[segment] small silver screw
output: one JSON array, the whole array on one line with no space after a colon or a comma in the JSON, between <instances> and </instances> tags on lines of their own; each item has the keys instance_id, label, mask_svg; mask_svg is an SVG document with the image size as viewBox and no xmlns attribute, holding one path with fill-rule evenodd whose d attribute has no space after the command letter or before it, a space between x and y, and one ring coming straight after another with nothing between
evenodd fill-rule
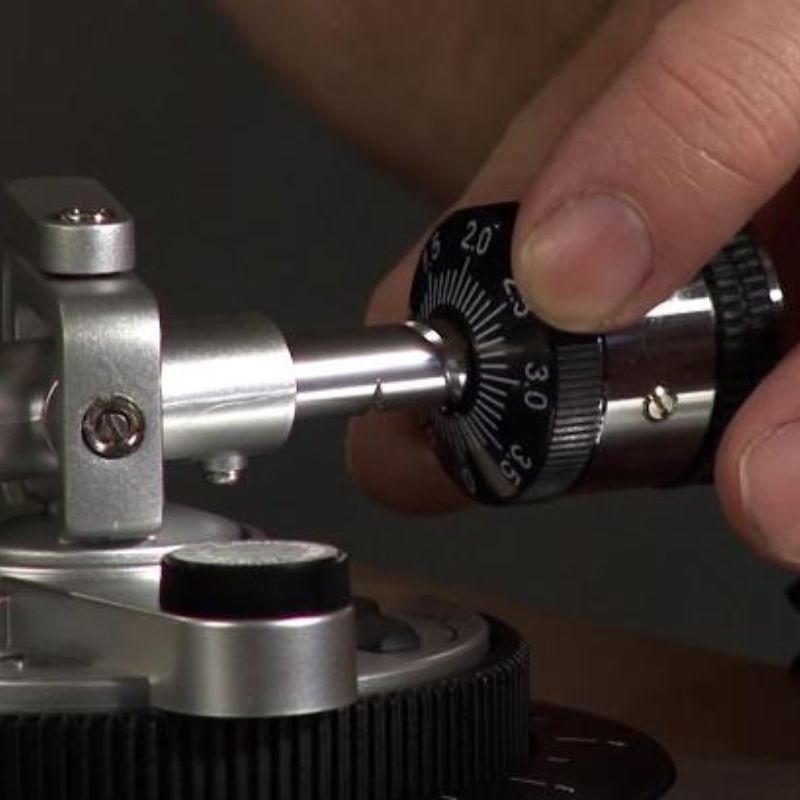
<instances>
[{"instance_id":1,"label":"small silver screw","mask_svg":"<svg viewBox=\"0 0 800 800\"><path fill-rule=\"evenodd\" d=\"M19 673L25 669L27 660L24 655L17 653L6 654L0 655L0 667L8 665L9 668Z\"/></svg>"},{"instance_id":2,"label":"small silver screw","mask_svg":"<svg viewBox=\"0 0 800 800\"><path fill-rule=\"evenodd\" d=\"M643 412L646 419L652 422L664 422L673 416L678 406L678 397L674 392L664 385L657 385L645 398L643 404Z\"/></svg>"},{"instance_id":3,"label":"small silver screw","mask_svg":"<svg viewBox=\"0 0 800 800\"><path fill-rule=\"evenodd\" d=\"M206 459L203 464L205 481L211 485L222 487L228 487L237 484L243 475L247 465L247 457L238 453L231 453Z\"/></svg>"},{"instance_id":4,"label":"small silver screw","mask_svg":"<svg viewBox=\"0 0 800 800\"><path fill-rule=\"evenodd\" d=\"M211 485L223 487L232 486L238 483L242 475L242 471L237 469L220 471L210 471L205 473L204 477L207 483Z\"/></svg>"},{"instance_id":5,"label":"small silver screw","mask_svg":"<svg viewBox=\"0 0 800 800\"><path fill-rule=\"evenodd\" d=\"M94 452L104 458L117 459L126 457L138 450L144 439L146 425L144 415L140 408L129 398L119 395L110 397L98 398L88 407L83 419L82 430L85 443Z\"/></svg>"},{"instance_id":6,"label":"small silver screw","mask_svg":"<svg viewBox=\"0 0 800 800\"><path fill-rule=\"evenodd\" d=\"M95 208L85 208L75 206L63 210L57 214L58 221L78 226L102 225L111 223L117 221L117 215L113 210L105 207Z\"/></svg>"}]
</instances>

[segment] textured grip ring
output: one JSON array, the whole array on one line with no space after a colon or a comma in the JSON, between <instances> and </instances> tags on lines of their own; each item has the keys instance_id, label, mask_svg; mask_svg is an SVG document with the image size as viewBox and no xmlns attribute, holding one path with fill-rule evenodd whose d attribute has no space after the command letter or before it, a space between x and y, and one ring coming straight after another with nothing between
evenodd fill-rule
<instances>
[{"instance_id":1,"label":"textured grip ring","mask_svg":"<svg viewBox=\"0 0 800 800\"><path fill-rule=\"evenodd\" d=\"M742 232L702 272L715 308L717 349L716 366L716 397L708 431L698 454L682 483L706 482L712 479L716 452L723 435L730 422L760 381L774 367L780 353L777 321L780 307L773 266L768 256L747 232Z\"/></svg>"}]
</instances>

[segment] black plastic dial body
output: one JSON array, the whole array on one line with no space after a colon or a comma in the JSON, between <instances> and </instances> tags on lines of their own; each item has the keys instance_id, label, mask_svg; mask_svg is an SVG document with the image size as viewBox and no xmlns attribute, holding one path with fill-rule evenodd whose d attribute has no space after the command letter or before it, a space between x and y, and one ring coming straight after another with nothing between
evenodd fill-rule
<instances>
[{"instance_id":1,"label":"black plastic dial body","mask_svg":"<svg viewBox=\"0 0 800 800\"><path fill-rule=\"evenodd\" d=\"M430 422L438 454L448 473L468 493L483 503L500 504L564 492L581 474L594 446L602 416L602 337L579 337L553 330L536 319L523 301L510 272L511 242L518 205L507 203L455 212L437 229L425 247L410 295L411 316L434 327L442 323L457 328L468 346L469 371L466 390L457 409L431 414ZM565 409L569 409L569 436L562 436Z\"/></svg>"},{"instance_id":2,"label":"black plastic dial body","mask_svg":"<svg viewBox=\"0 0 800 800\"><path fill-rule=\"evenodd\" d=\"M518 204L507 203L456 211L437 228L424 248L410 295L411 318L441 330L444 337L455 328L466 345L468 370L465 390L456 408L432 410L428 417L435 448L446 471L465 492L483 503L498 504L543 499L564 493L594 474L595 455L608 446L608 412L613 394L607 385L607 363L613 346L604 335L573 335L554 330L529 313L511 274L511 245ZM682 351L681 362L654 363L652 351L645 343L639 354L648 364L629 362L628 369L646 368L669 383L672 372L700 368L713 401L708 410L707 428L688 440L679 484L708 480L718 442L733 415L778 357L776 322L781 302L767 256L747 234L741 234L703 270L712 347L707 363L697 364L683 341L661 342ZM644 480L647 485L675 485L675 473L665 465L661 482L650 482L659 472L657 463ZM637 423L642 433L658 422L640 411ZM642 410L650 386L628 401ZM644 447L637 457L658 459L657 448ZM599 485L619 485L615 475L601 475ZM627 430L627 444L635 453L635 431ZM646 319L634 333L640 336L648 325Z\"/></svg>"}]
</instances>

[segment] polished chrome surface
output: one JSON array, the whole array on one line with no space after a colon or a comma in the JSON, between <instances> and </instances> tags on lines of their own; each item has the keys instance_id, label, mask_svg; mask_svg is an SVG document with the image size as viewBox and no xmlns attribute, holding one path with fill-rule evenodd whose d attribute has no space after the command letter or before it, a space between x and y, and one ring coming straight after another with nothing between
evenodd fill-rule
<instances>
[{"instance_id":1,"label":"polished chrome surface","mask_svg":"<svg viewBox=\"0 0 800 800\"><path fill-rule=\"evenodd\" d=\"M164 443L166 456L175 459L222 457L266 451L282 444L290 432L294 417L296 385L291 356L283 336L269 320L259 315L244 315L236 317L208 320L171 326L165 334L161 379Z\"/></svg>"},{"instance_id":2,"label":"polished chrome surface","mask_svg":"<svg viewBox=\"0 0 800 800\"><path fill-rule=\"evenodd\" d=\"M297 389L297 419L321 415L352 414L418 405L444 405L452 400L465 380L466 364L457 362L441 335L431 328L415 324L377 326L335 336L296 342L291 345Z\"/></svg>"},{"instance_id":3,"label":"polished chrome surface","mask_svg":"<svg viewBox=\"0 0 800 800\"><path fill-rule=\"evenodd\" d=\"M602 432L596 451L582 485L590 487L664 485L680 477L699 450L711 419L715 397L716 367L715 312L705 281L700 277L651 311L641 323L606 336L606 373L607 401ZM675 400L673 412L655 424L643 411L650 394L659 386L668 387Z\"/></svg>"},{"instance_id":4,"label":"polished chrome surface","mask_svg":"<svg viewBox=\"0 0 800 800\"><path fill-rule=\"evenodd\" d=\"M35 178L14 181L6 185L1 215L13 232L14 246L22 256L47 274L66 276L104 275L132 271L135 265L134 221L116 199L96 182L85 178Z\"/></svg>"}]
</instances>

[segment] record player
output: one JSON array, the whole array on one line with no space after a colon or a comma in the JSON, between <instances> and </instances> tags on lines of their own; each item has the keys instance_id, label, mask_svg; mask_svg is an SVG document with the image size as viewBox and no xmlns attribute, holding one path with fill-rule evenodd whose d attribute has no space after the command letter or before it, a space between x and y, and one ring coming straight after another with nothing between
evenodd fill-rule
<instances>
[{"instance_id":1,"label":"record player","mask_svg":"<svg viewBox=\"0 0 800 800\"><path fill-rule=\"evenodd\" d=\"M678 485L707 480L718 440L735 411L778 356L776 325L783 301L767 257L745 233L736 238L698 277L632 328L602 336L572 335L551 329L530 314L510 274L510 243L517 207L511 203L457 211L434 231L422 253L404 324L364 328L308 339L286 336L265 316L257 313L180 323L161 322L157 300L136 275L133 218L105 188L86 178L40 178L11 182L3 197L3 341L0 347L0 463L5 515L0 532L0 794L9 800L102 798L240 800L533 800L537 798L645 800L665 794L675 778L669 753L646 735L601 717L538 702L529 689L537 648L502 619L450 602L351 579L348 555L328 544L272 538L248 524L165 502L162 471L167 460L195 461L212 485L236 484L250 458L278 448L308 418L415 409L450 477L474 501L500 506L599 488Z\"/></svg>"}]
</instances>

